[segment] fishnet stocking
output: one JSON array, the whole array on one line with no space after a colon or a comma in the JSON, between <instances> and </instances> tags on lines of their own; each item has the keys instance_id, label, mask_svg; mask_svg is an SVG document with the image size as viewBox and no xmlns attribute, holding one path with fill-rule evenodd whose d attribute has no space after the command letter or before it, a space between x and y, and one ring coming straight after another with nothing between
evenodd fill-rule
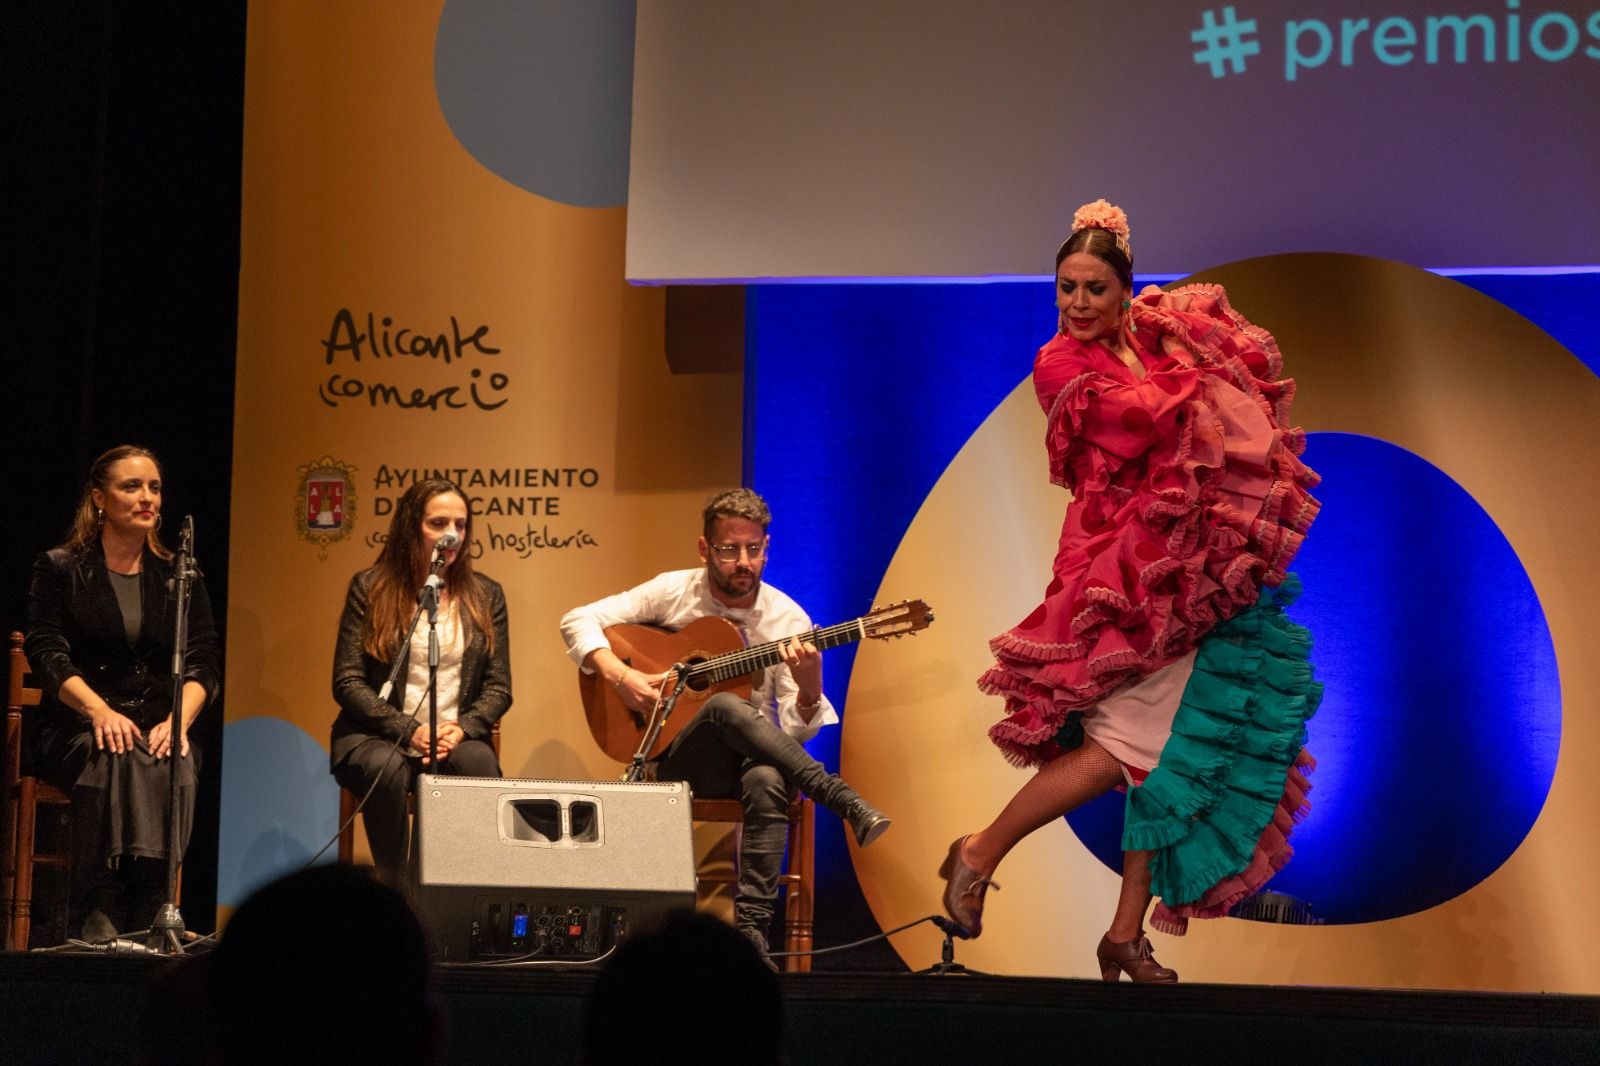
<instances>
[{"instance_id":1,"label":"fishnet stocking","mask_svg":"<svg viewBox=\"0 0 1600 1066\"><path fill-rule=\"evenodd\" d=\"M1049 762L1022 786L988 827L966 838L961 855L962 862L985 876L992 875L1001 860L1025 836L1124 782L1120 764L1106 750L1087 737L1080 747ZM1127 942L1142 934L1144 918L1150 902L1150 851L1124 852L1123 876L1116 910L1107 936L1115 943Z\"/></svg>"},{"instance_id":2,"label":"fishnet stocking","mask_svg":"<svg viewBox=\"0 0 1600 1066\"><path fill-rule=\"evenodd\" d=\"M1119 763L1103 748L1087 737L1081 746L1050 761L1022 786L989 826L966 839L962 857L966 865L988 876L1009 851L1027 835L1122 783L1123 779Z\"/></svg>"}]
</instances>

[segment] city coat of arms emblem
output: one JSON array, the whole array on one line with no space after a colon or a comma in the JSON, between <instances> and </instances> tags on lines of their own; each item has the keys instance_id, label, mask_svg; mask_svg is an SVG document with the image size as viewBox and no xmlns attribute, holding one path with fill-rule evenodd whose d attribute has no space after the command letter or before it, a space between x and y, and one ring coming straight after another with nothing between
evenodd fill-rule
<instances>
[{"instance_id":1,"label":"city coat of arms emblem","mask_svg":"<svg viewBox=\"0 0 1600 1066\"><path fill-rule=\"evenodd\" d=\"M348 538L352 534L356 515L356 493L353 475L356 467L325 456L298 468L296 523L301 538L320 546L319 558L326 559L329 544Z\"/></svg>"}]
</instances>

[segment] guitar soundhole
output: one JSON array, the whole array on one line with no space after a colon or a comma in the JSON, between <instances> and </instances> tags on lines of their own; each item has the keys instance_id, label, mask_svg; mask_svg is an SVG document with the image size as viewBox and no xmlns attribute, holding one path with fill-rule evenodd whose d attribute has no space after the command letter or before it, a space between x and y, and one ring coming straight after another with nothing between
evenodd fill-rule
<instances>
[{"instance_id":1,"label":"guitar soundhole","mask_svg":"<svg viewBox=\"0 0 1600 1066\"><path fill-rule=\"evenodd\" d=\"M713 684L708 676L691 676L687 685L689 690L697 693L706 691ZM692 667L707 660L707 655L697 655L685 659L686 664Z\"/></svg>"}]
</instances>

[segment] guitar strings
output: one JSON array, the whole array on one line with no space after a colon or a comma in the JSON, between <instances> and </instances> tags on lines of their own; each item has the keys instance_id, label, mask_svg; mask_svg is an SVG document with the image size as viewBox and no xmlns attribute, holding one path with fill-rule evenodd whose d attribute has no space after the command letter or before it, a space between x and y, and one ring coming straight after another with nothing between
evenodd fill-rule
<instances>
[{"instance_id":1,"label":"guitar strings","mask_svg":"<svg viewBox=\"0 0 1600 1066\"><path fill-rule=\"evenodd\" d=\"M777 650L795 636L719 656L690 668L688 673L691 677L708 676L714 683L745 675L774 664L782 659ZM840 646L864 635L865 630L862 618L796 635L824 650Z\"/></svg>"}]
</instances>

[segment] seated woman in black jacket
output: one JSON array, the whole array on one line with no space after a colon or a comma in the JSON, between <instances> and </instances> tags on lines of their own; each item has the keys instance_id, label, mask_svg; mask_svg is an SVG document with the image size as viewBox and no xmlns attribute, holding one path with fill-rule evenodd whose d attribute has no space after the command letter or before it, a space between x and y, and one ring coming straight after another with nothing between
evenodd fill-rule
<instances>
[{"instance_id":1,"label":"seated woman in black jacket","mask_svg":"<svg viewBox=\"0 0 1600 1066\"><path fill-rule=\"evenodd\" d=\"M499 777L500 767L490 742L494 725L511 705L507 610L501 585L471 568L471 518L464 494L450 481L429 478L412 486L398 499L386 542L375 564L352 577L340 624L333 665L333 693L340 709L331 731L331 772L341 786L363 796L377 782L363 810L368 839L380 874L397 886L405 885L407 866L407 796L420 772ZM459 538L456 547L445 549L438 621L438 767L428 768L430 741L428 726L427 618L422 619L405 644L406 631L439 541L449 532ZM379 691L397 657L404 664L388 700L379 699Z\"/></svg>"},{"instance_id":2,"label":"seated woman in black jacket","mask_svg":"<svg viewBox=\"0 0 1600 1066\"><path fill-rule=\"evenodd\" d=\"M107 940L119 931L148 929L166 893L169 775L174 742L170 727L175 606L169 590L172 554L159 539L163 485L159 463L147 449L125 444L106 452L94 462L66 542L36 559L30 587L26 652L43 693L40 713L31 720L26 747L31 771L72 795L72 891L74 920L88 940ZM196 576L191 590L179 749L179 858L186 847L193 819L198 751L191 751L188 729L219 688L220 652L204 582Z\"/></svg>"}]
</instances>

